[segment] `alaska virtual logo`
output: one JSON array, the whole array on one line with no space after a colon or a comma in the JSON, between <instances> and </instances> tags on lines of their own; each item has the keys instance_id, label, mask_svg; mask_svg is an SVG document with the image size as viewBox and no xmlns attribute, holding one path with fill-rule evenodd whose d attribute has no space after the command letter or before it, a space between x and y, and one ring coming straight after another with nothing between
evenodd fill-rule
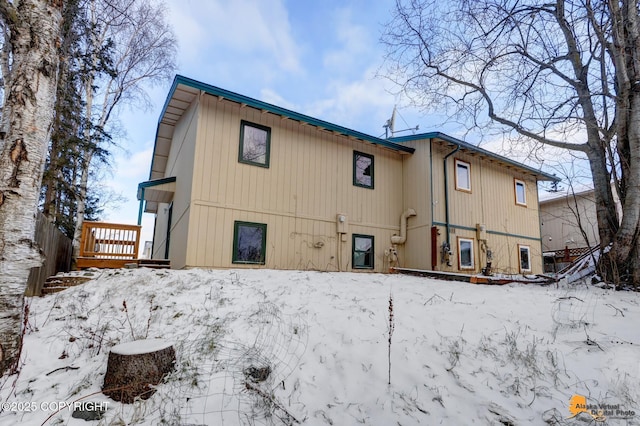
<instances>
[{"instance_id":1,"label":"alaska virtual logo","mask_svg":"<svg viewBox=\"0 0 640 426\"><path fill-rule=\"evenodd\" d=\"M589 404L586 397L581 395L576 394L571 397L569 404L569 411L571 415L569 418L573 418L582 413L584 413L590 416L597 422L603 422L609 419L629 419L637 415L634 410L624 408L621 404L607 404L601 403L593 404Z\"/></svg>"}]
</instances>

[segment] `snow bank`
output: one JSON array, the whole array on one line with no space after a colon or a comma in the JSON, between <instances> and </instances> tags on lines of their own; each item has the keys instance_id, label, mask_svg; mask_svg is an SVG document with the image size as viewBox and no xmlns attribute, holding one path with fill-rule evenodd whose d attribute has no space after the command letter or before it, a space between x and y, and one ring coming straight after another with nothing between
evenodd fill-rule
<instances>
[{"instance_id":1,"label":"snow bank","mask_svg":"<svg viewBox=\"0 0 640 426\"><path fill-rule=\"evenodd\" d=\"M0 396L4 402L0 425L45 424L87 425L85 421L72 417L75 403L99 404L107 409L100 424L197 424L220 425L287 424L329 425L498 424L579 424L592 418L585 412L568 421L571 396L583 395L590 404L615 404L638 413L619 420L621 424L640 424L640 335L637 330L640 314L638 294L583 287L559 288L530 285L486 286L396 275L257 270L174 271L136 270L110 270L83 285L43 298L30 299L30 314L23 352L23 365L19 377L3 378ZM149 400L129 405L118 404L99 393L110 348L140 339L161 339L175 344L176 369ZM389 294L393 296L394 331L388 360ZM387 384L391 362L391 385Z\"/></svg>"}]
</instances>

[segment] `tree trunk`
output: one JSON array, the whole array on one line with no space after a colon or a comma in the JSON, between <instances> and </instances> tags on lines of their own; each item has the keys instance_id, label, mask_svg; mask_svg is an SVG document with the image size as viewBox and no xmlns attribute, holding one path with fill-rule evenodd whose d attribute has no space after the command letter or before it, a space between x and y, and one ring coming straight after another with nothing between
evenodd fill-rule
<instances>
[{"instance_id":1,"label":"tree trunk","mask_svg":"<svg viewBox=\"0 0 640 426\"><path fill-rule=\"evenodd\" d=\"M80 182L76 197L76 220L73 241L73 257L74 261L78 259L82 233L82 228L84 220L86 205L87 190L89 177L89 170L93 156L94 148L94 144L92 132L90 125L86 125L83 136L85 140L85 150L80 159L81 173ZM85 117L92 118L93 116L94 78L91 74L86 77L85 86ZM97 63L97 58L94 53L92 56L92 66L95 67ZM92 41L96 50L99 46L94 45L98 43L92 36Z\"/></svg>"},{"instance_id":2,"label":"tree trunk","mask_svg":"<svg viewBox=\"0 0 640 426\"><path fill-rule=\"evenodd\" d=\"M94 89L95 73L90 71L85 77L84 87L85 105L85 117L88 121L83 132L85 150L81 156L80 160L81 174L79 186L76 196L76 218L74 234L72 243L73 251L73 262L77 261L80 250L81 238L86 206L87 189L89 177L89 169L93 157L94 149L93 132L91 126L94 116L93 111ZM92 31L90 35L89 50L91 53L90 65L93 70L97 69L98 61L97 53L105 40L99 38L95 31ZM97 14L96 3L92 0L90 7L91 24L97 27ZM100 124L103 125L102 118Z\"/></svg>"},{"instance_id":3,"label":"tree trunk","mask_svg":"<svg viewBox=\"0 0 640 426\"><path fill-rule=\"evenodd\" d=\"M147 399L151 397L155 391L152 386L159 384L166 375L174 369L175 351L171 344L158 339L133 341L115 346L110 350L103 387L103 393L115 400L125 403L133 403L136 398Z\"/></svg>"},{"instance_id":4,"label":"tree trunk","mask_svg":"<svg viewBox=\"0 0 640 426\"><path fill-rule=\"evenodd\" d=\"M612 278L617 287L625 281L640 287L640 266L637 247L640 231L640 88L639 82L640 77L640 19L636 1L624 0L626 1L609 1L612 26L612 39L611 50L616 72L617 95L616 102L616 122L617 148L620 158L621 183L620 200L622 204L622 214L621 221L606 261L612 265Z\"/></svg>"},{"instance_id":5,"label":"tree trunk","mask_svg":"<svg viewBox=\"0 0 640 426\"><path fill-rule=\"evenodd\" d=\"M1 145L0 166L0 373L16 371L20 355L24 298L27 280L31 267L41 266L41 257L34 241L35 224L41 182L53 116L59 60L57 52L62 16L61 11L62 1L42 0L25 0L11 3L1 0L0 7L11 34L10 39L13 61L4 110L6 115L7 132Z\"/></svg>"},{"instance_id":6,"label":"tree trunk","mask_svg":"<svg viewBox=\"0 0 640 426\"><path fill-rule=\"evenodd\" d=\"M76 220L73 241L73 252L72 256L74 262L77 261L80 252L80 248L82 233L82 229L86 207L86 201L90 163L92 158L92 153L88 147L87 150L83 155L81 161L82 165L80 183L76 195Z\"/></svg>"},{"instance_id":7,"label":"tree trunk","mask_svg":"<svg viewBox=\"0 0 640 426\"><path fill-rule=\"evenodd\" d=\"M607 169L606 160L601 149L596 148L587 150L587 155L594 184L594 191L600 243L603 248L612 242L617 231L619 222L610 182L610 176Z\"/></svg>"},{"instance_id":8,"label":"tree trunk","mask_svg":"<svg viewBox=\"0 0 640 426\"><path fill-rule=\"evenodd\" d=\"M629 112L628 139L629 155L626 169L627 173L625 177L626 183L626 190L621 223L612 246L611 253L612 260L616 265L618 271L629 271L629 281L636 287L640 286L638 279L640 275L640 266L638 262L637 249L640 231L640 84L632 89L631 108ZM617 285L621 283L615 281Z\"/></svg>"}]
</instances>

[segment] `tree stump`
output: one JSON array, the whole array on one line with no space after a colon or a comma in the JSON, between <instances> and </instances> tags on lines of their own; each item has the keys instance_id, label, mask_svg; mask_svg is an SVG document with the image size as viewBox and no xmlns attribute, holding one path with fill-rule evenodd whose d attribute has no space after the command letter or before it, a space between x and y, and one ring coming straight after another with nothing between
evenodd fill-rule
<instances>
[{"instance_id":1,"label":"tree stump","mask_svg":"<svg viewBox=\"0 0 640 426\"><path fill-rule=\"evenodd\" d=\"M171 343L158 339L149 339L125 343L114 346L109 353L107 369L102 390L104 394L117 401L124 403L132 403L137 398L148 399L156 392L152 386L159 384L166 375L174 369L175 352Z\"/></svg>"}]
</instances>

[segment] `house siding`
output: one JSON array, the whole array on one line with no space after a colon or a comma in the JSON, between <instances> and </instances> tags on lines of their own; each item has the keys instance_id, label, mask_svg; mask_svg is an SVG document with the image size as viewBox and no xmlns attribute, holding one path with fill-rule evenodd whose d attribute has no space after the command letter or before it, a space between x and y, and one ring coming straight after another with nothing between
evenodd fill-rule
<instances>
[{"instance_id":1,"label":"house siding","mask_svg":"<svg viewBox=\"0 0 640 426\"><path fill-rule=\"evenodd\" d=\"M456 237L474 239L475 270L467 272L480 272L487 262L486 253L477 239L476 228L477 224L485 225L487 248L492 251L492 271L511 275L519 273L517 244L526 245L531 248L532 266L532 273L542 273L537 185L536 178L464 150L459 150L447 159L449 195L449 220L451 232L450 238L453 255L450 267L440 261L441 257L438 252L439 270L458 272ZM432 156L431 160L433 184L433 223L439 230L438 247L446 240L446 226L444 167L444 157L454 151L455 147L445 146L435 140L432 144ZM455 183L455 158L470 164L471 192L456 190ZM527 207L516 204L514 179L518 179L526 183Z\"/></svg>"},{"instance_id":2,"label":"house siding","mask_svg":"<svg viewBox=\"0 0 640 426\"><path fill-rule=\"evenodd\" d=\"M557 199L541 201L540 206L540 214L543 249L547 251L554 251L569 248L589 247L599 243L598 229L594 196L593 191L566 196ZM577 215L580 219L580 223L587 237L587 242L578 224Z\"/></svg>"},{"instance_id":3,"label":"house siding","mask_svg":"<svg viewBox=\"0 0 640 426\"><path fill-rule=\"evenodd\" d=\"M487 265L489 249L493 254L492 272L520 274L518 246L530 247L532 273L542 272L537 179L556 180L551 176L439 132L383 140L218 88L177 76L166 104L156 141L151 177L176 177L176 189L173 202L169 256L174 268L203 267L227 268L231 267L328 270L352 270L353 235L372 236L374 243L374 267L365 271L387 272L390 266L477 274ZM264 263L233 263L235 222L266 224L266 235ZM270 133L269 164L258 165L238 160L242 122L251 123ZM354 151L373 158L373 188L358 186L354 179ZM157 212L153 257L164 257L168 224L168 205L160 205ZM457 242L462 238L473 241L473 269L460 266ZM456 190L456 160L464 163L470 171L470 189ZM391 237L400 233L400 217L409 208L417 213L408 219L406 242L392 246ZM523 182L526 188L526 206L516 203L515 182ZM447 239L447 220L452 253L449 266L443 259L442 245ZM448 219L445 210L445 168L442 163L447 155ZM337 222L337 215L346 215L345 228ZM398 257L394 260L392 249L396 249ZM484 230L480 236L479 224Z\"/></svg>"},{"instance_id":4,"label":"house siding","mask_svg":"<svg viewBox=\"0 0 640 426\"><path fill-rule=\"evenodd\" d=\"M169 204L159 203L154 238L153 258L165 258L167 227L170 226L170 232L169 257L174 268L184 268L187 264L187 249L191 236L189 232L190 211L194 178L194 164L196 140L198 133L198 103L196 99L187 110L176 126L173 137L172 146L167 163L165 177L176 176L176 189L171 216L171 225L168 224L169 214Z\"/></svg>"},{"instance_id":5,"label":"house siding","mask_svg":"<svg viewBox=\"0 0 640 426\"><path fill-rule=\"evenodd\" d=\"M403 168L403 194L405 201L405 208L413 208L416 212L416 216L409 219L407 225L407 239L404 246L404 258L400 257L400 266L420 269L431 270L431 228L432 224L431 203L431 191L432 183L430 167L430 145L428 140L418 140L403 144L416 149L413 155L404 157Z\"/></svg>"},{"instance_id":6,"label":"house siding","mask_svg":"<svg viewBox=\"0 0 640 426\"><path fill-rule=\"evenodd\" d=\"M399 223L403 208L402 155L396 152L256 109L204 94L200 99L200 121L193 170L190 237L185 267L254 267L258 266L232 264L233 223L237 220L267 224L266 266L274 268L332 270L351 270L351 234L359 233L375 236L375 271L384 271L389 266L383 252L390 246L390 236L399 233ZM241 120L269 127L271 131L270 166L266 168L238 162L239 137ZM374 155L374 189L353 186L353 151ZM336 225L336 214L345 214L348 219L348 234L345 242L338 237ZM339 245L342 259L338 263Z\"/></svg>"}]
</instances>

